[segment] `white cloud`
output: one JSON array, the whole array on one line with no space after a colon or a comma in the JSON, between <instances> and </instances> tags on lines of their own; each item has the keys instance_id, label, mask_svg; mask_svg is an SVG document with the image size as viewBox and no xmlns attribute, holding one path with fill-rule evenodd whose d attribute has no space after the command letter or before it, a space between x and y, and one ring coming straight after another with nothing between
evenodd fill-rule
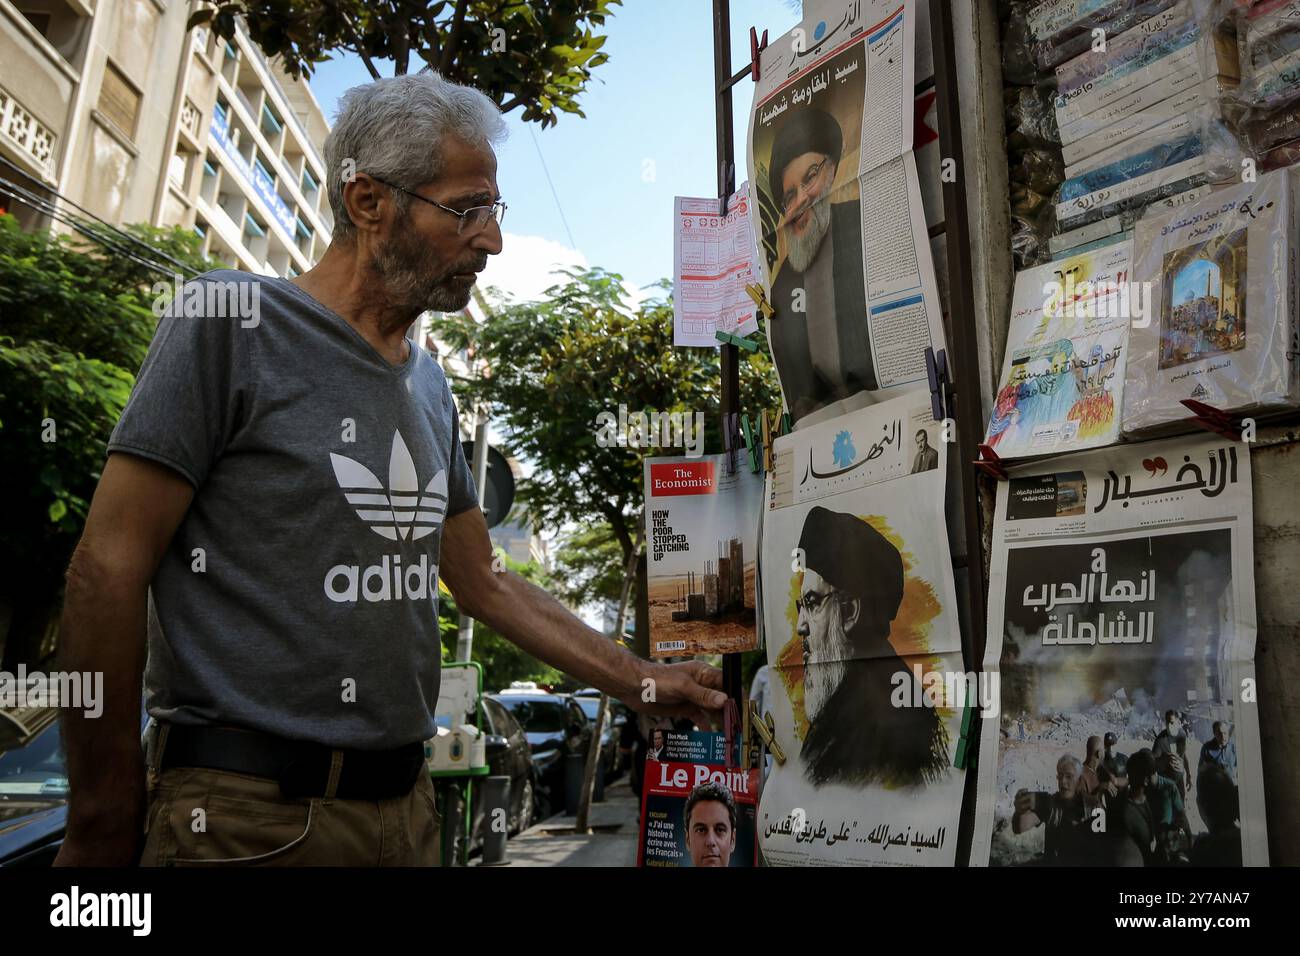
<instances>
[{"instance_id":1,"label":"white cloud","mask_svg":"<svg viewBox=\"0 0 1300 956\"><path fill-rule=\"evenodd\" d=\"M541 299L546 289L565 281L565 276L555 274L556 270L564 268L589 268L592 264L581 251L541 236L503 233L503 251L498 255L489 257L488 265L479 278L479 287L485 291L494 286L516 301L533 301ZM624 286L629 304L633 308L647 296L625 281ZM613 265L601 264L613 271L618 271Z\"/></svg>"}]
</instances>

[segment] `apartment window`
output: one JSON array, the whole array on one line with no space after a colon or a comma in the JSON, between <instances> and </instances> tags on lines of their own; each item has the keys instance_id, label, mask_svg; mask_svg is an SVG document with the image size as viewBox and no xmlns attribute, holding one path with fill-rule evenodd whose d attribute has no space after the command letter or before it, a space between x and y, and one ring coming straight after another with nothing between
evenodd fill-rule
<instances>
[{"instance_id":1,"label":"apartment window","mask_svg":"<svg viewBox=\"0 0 1300 956\"><path fill-rule=\"evenodd\" d=\"M253 164L257 171L261 173L273 186L276 182L276 179L262 161L260 154L255 153L253 159Z\"/></svg>"},{"instance_id":2,"label":"apartment window","mask_svg":"<svg viewBox=\"0 0 1300 956\"><path fill-rule=\"evenodd\" d=\"M106 61L105 71L98 100L98 110L130 138L134 139L141 100L141 95L111 61Z\"/></svg>"},{"instance_id":3,"label":"apartment window","mask_svg":"<svg viewBox=\"0 0 1300 956\"><path fill-rule=\"evenodd\" d=\"M283 123L273 110L264 103L261 118L261 124L263 132L270 138L280 133L283 127Z\"/></svg>"},{"instance_id":4,"label":"apartment window","mask_svg":"<svg viewBox=\"0 0 1300 956\"><path fill-rule=\"evenodd\" d=\"M251 237L263 238L266 234L266 228L250 213L246 213L244 235L246 240Z\"/></svg>"}]
</instances>

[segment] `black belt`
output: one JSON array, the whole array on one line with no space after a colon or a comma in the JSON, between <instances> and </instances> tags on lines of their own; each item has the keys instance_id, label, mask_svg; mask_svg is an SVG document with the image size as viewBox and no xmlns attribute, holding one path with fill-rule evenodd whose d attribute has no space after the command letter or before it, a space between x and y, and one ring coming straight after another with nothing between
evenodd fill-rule
<instances>
[{"instance_id":1,"label":"black belt","mask_svg":"<svg viewBox=\"0 0 1300 956\"><path fill-rule=\"evenodd\" d=\"M160 763L160 771L182 766L240 773L278 781L285 798L324 797L330 772L333 749L325 745L282 738L258 732L226 727L170 724ZM379 800L407 795L425 769L424 744L417 742L389 750L373 751L345 749L336 794L341 799Z\"/></svg>"}]
</instances>

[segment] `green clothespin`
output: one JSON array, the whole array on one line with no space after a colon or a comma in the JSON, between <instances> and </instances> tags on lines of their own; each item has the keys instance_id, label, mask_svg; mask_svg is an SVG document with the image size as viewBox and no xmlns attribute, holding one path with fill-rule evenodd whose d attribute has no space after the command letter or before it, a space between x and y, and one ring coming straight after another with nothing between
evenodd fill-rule
<instances>
[{"instance_id":1,"label":"green clothespin","mask_svg":"<svg viewBox=\"0 0 1300 956\"><path fill-rule=\"evenodd\" d=\"M758 473L761 463L761 450L756 446L753 426L750 421L747 414L742 414L740 419L743 436L748 453L752 472Z\"/></svg>"},{"instance_id":2,"label":"green clothespin","mask_svg":"<svg viewBox=\"0 0 1300 956\"><path fill-rule=\"evenodd\" d=\"M721 331L715 331L715 338L722 343L734 345L748 352L756 352L758 349L758 343L746 338Z\"/></svg>"},{"instance_id":3,"label":"green clothespin","mask_svg":"<svg viewBox=\"0 0 1300 956\"><path fill-rule=\"evenodd\" d=\"M960 737L954 757L954 767L958 769L968 769L968 764L974 765L970 758L970 735L976 706L970 699L974 689L968 686L968 698L963 710L960 731Z\"/></svg>"}]
</instances>

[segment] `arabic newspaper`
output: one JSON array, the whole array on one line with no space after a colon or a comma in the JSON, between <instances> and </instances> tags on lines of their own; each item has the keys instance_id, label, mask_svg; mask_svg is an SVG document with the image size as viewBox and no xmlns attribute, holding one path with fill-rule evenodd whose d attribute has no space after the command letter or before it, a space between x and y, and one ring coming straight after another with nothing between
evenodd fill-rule
<instances>
[{"instance_id":1,"label":"arabic newspaper","mask_svg":"<svg viewBox=\"0 0 1300 956\"><path fill-rule=\"evenodd\" d=\"M985 671L999 673L1001 717L983 721L972 863L1000 865L1266 865L1267 849L1253 660L1256 627L1253 572L1251 477L1248 444L1200 437L1118 446L1014 468L997 489Z\"/></svg>"},{"instance_id":2,"label":"arabic newspaper","mask_svg":"<svg viewBox=\"0 0 1300 956\"><path fill-rule=\"evenodd\" d=\"M1002 459L1076 451L1118 441L1133 286L1128 282L1132 243L1127 240L1097 250L1082 253L1019 272L1015 281L1006 355L1000 384L985 441Z\"/></svg>"},{"instance_id":3,"label":"arabic newspaper","mask_svg":"<svg viewBox=\"0 0 1300 956\"><path fill-rule=\"evenodd\" d=\"M681 733L657 730L652 733L643 779L641 823L637 865L643 867L751 867L756 865L755 812L762 771L725 767L725 739L722 733L700 732Z\"/></svg>"},{"instance_id":4,"label":"arabic newspaper","mask_svg":"<svg viewBox=\"0 0 1300 956\"><path fill-rule=\"evenodd\" d=\"M766 862L775 865L953 865L964 774L953 767L966 695L945 677L963 671L950 551L942 507L947 452L925 395L912 394L777 438L768 482L761 557L765 640L771 672L771 711L785 763L775 765L763 789L758 833Z\"/></svg>"},{"instance_id":5,"label":"arabic newspaper","mask_svg":"<svg viewBox=\"0 0 1300 956\"><path fill-rule=\"evenodd\" d=\"M726 216L720 216L718 198L676 197L674 240L674 346L718 346L717 331L745 336L757 330L756 304L745 289L756 281L755 244L750 211L749 184L745 183L729 198Z\"/></svg>"},{"instance_id":6,"label":"arabic newspaper","mask_svg":"<svg viewBox=\"0 0 1300 956\"><path fill-rule=\"evenodd\" d=\"M912 144L916 103L914 83L915 0L856 0L839 5L839 17L813 15L764 51L749 132L749 171L758 213L759 258L773 315L768 322L768 335L786 406L796 422L825 420L847 410L842 403L864 393L882 400L895 394L887 391L925 379L924 349L943 346L940 305Z\"/></svg>"},{"instance_id":7,"label":"arabic newspaper","mask_svg":"<svg viewBox=\"0 0 1300 956\"><path fill-rule=\"evenodd\" d=\"M740 454L733 474L727 475L725 454L695 458L681 457L645 459L645 536L649 546L648 577L651 657L743 652L757 648L755 582L758 529L763 483Z\"/></svg>"}]
</instances>

